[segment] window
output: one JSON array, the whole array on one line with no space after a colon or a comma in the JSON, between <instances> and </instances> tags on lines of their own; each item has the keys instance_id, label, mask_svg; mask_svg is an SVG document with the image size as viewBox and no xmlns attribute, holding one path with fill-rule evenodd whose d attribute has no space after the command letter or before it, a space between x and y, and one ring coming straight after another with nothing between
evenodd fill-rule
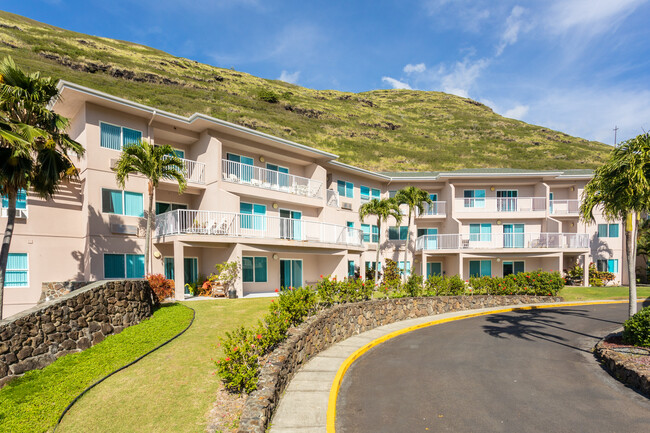
<instances>
[{"instance_id":1,"label":"window","mask_svg":"<svg viewBox=\"0 0 650 433\"><path fill-rule=\"evenodd\" d=\"M343 197L353 198L354 194L353 195L354 185L353 183L339 180L337 182L337 189L340 196Z\"/></svg>"},{"instance_id":2,"label":"window","mask_svg":"<svg viewBox=\"0 0 650 433\"><path fill-rule=\"evenodd\" d=\"M598 259L597 262L597 269L599 272L603 272L618 273L618 259Z\"/></svg>"},{"instance_id":3,"label":"window","mask_svg":"<svg viewBox=\"0 0 650 433\"><path fill-rule=\"evenodd\" d=\"M6 271L5 287L29 287L28 276L28 257L27 253L9 253Z\"/></svg>"},{"instance_id":4,"label":"window","mask_svg":"<svg viewBox=\"0 0 650 433\"><path fill-rule=\"evenodd\" d=\"M361 224L361 228L363 235L363 241L366 242L370 242L371 236L371 228L369 224Z\"/></svg>"},{"instance_id":5,"label":"window","mask_svg":"<svg viewBox=\"0 0 650 433\"><path fill-rule=\"evenodd\" d=\"M400 274L404 274L404 261L399 261L398 263L398 267ZM407 261L406 264L406 273L410 275L411 271L410 261Z\"/></svg>"},{"instance_id":6,"label":"window","mask_svg":"<svg viewBox=\"0 0 650 433\"><path fill-rule=\"evenodd\" d=\"M360 197L362 201L369 201L370 199L370 188L366 186L361 185L360 188Z\"/></svg>"},{"instance_id":7,"label":"window","mask_svg":"<svg viewBox=\"0 0 650 433\"><path fill-rule=\"evenodd\" d=\"M267 282L267 257L242 257L242 270L243 282Z\"/></svg>"},{"instance_id":8,"label":"window","mask_svg":"<svg viewBox=\"0 0 650 433\"><path fill-rule=\"evenodd\" d=\"M370 278L374 277L374 273L373 273L377 264L377 262L366 261L365 264L366 278ZM381 271L381 263L380 261L377 269L380 273Z\"/></svg>"},{"instance_id":9,"label":"window","mask_svg":"<svg viewBox=\"0 0 650 433\"><path fill-rule=\"evenodd\" d=\"M618 238L619 236L619 224L598 224L598 235L599 237L603 237Z\"/></svg>"},{"instance_id":10,"label":"window","mask_svg":"<svg viewBox=\"0 0 650 433\"><path fill-rule=\"evenodd\" d=\"M397 190L389 190L389 198L394 198L396 196L397 192Z\"/></svg>"},{"instance_id":11,"label":"window","mask_svg":"<svg viewBox=\"0 0 650 433\"><path fill-rule=\"evenodd\" d=\"M406 240L407 238L408 230L408 226L401 226L399 227L395 226L393 227L389 227L389 240Z\"/></svg>"},{"instance_id":12,"label":"window","mask_svg":"<svg viewBox=\"0 0 650 433\"><path fill-rule=\"evenodd\" d=\"M120 150L127 145L139 142L142 138L142 132L124 127L122 127L100 122L100 147L116 150Z\"/></svg>"},{"instance_id":13,"label":"window","mask_svg":"<svg viewBox=\"0 0 650 433\"><path fill-rule=\"evenodd\" d=\"M161 214L166 212L175 210L180 209L187 209L187 205L185 204L174 203L160 202L156 202L155 209L156 214Z\"/></svg>"},{"instance_id":14,"label":"window","mask_svg":"<svg viewBox=\"0 0 650 433\"><path fill-rule=\"evenodd\" d=\"M245 229L262 230L266 230L266 206L257 204L245 203L240 203L240 213L242 214L240 217L240 228Z\"/></svg>"},{"instance_id":15,"label":"window","mask_svg":"<svg viewBox=\"0 0 650 433\"><path fill-rule=\"evenodd\" d=\"M355 278L355 262L352 260L348 260L348 277L352 279Z\"/></svg>"},{"instance_id":16,"label":"window","mask_svg":"<svg viewBox=\"0 0 650 433\"><path fill-rule=\"evenodd\" d=\"M379 200L381 196L381 191L378 189L373 188L372 191L372 199L377 199Z\"/></svg>"},{"instance_id":17,"label":"window","mask_svg":"<svg viewBox=\"0 0 650 433\"><path fill-rule=\"evenodd\" d=\"M483 223L481 224L470 224L470 242L476 242L478 241L483 242L491 242L491 224L487 223Z\"/></svg>"},{"instance_id":18,"label":"window","mask_svg":"<svg viewBox=\"0 0 650 433\"><path fill-rule=\"evenodd\" d=\"M27 209L27 193L25 189L19 189L17 193L16 200L16 210L23 209ZM9 208L8 196L6 195L2 195L1 206L3 208Z\"/></svg>"},{"instance_id":19,"label":"window","mask_svg":"<svg viewBox=\"0 0 650 433\"><path fill-rule=\"evenodd\" d=\"M524 262L522 261L504 261L503 264L503 276L505 276L511 274L517 274L523 272L524 272Z\"/></svg>"},{"instance_id":20,"label":"window","mask_svg":"<svg viewBox=\"0 0 650 433\"><path fill-rule=\"evenodd\" d=\"M102 189L102 212L122 215L142 217L144 216L143 205L143 193L138 193L118 190Z\"/></svg>"},{"instance_id":21,"label":"window","mask_svg":"<svg viewBox=\"0 0 650 433\"><path fill-rule=\"evenodd\" d=\"M482 190L464 190L464 208L485 208L485 189Z\"/></svg>"},{"instance_id":22,"label":"window","mask_svg":"<svg viewBox=\"0 0 650 433\"><path fill-rule=\"evenodd\" d=\"M473 261L469 261L470 277L491 276L491 260L485 260L475 261L471 260Z\"/></svg>"},{"instance_id":23,"label":"window","mask_svg":"<svg viewBox=\"0 0 650 433\"><path fill-rule=\"evenodd\" d=\"M442 263L440 262L429 262L426 264L427 274L427 278L431 276L441 276L442 274Z\"/></svg>"},{"instance_id":24,"label":"window","mask_svg":"<svg viewBox=\"0 0 650 433\"><path fill-rule=\"evenodd\" d=\"M124 254L104 254L104 277L107 279L134 278L144 278L144 255Z\"/></svg>"},{"instance_id":25,"label":"window","mask_svg":"<svg viewBox=\"0 0 650 433\"><path fill-rule=\"evenodd\" d=\"M376 243L380 242L379 241L379 230L377 225L373 225L371 226L372 230L372 235L371 242Z\"/></svg>"}]
</instances>

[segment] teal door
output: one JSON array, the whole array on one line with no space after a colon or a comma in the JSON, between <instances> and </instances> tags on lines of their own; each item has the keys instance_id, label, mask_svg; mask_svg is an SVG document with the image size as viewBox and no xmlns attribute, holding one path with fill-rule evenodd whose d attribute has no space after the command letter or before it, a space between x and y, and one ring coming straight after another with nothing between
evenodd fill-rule
<instances>
[{"instance_id":1,"label":"teal door","mask_svg":"<svg viewBox=\"0 0 650 433\"><path fill-rule=\"evenodd\" d=\"M236 175L241 181L246 182L250 182L253 177L254 167L254 159L252 158L228 153L226 158L230 161L236 162L241 164L234 164L231 168L231 173Z\"/></svg>"},{"instance_id":2,"label":"teal door","mask_svg":"<svg viewBox=\"0 0 650 433\"><path fill-rule=\"evenodd\" d=\"M180 158L184 158L185 154L183 150L180 150L174 149L173 152L176 156Z\"/></svg>"},{"instance_id":3,"label":"teal door","mask_svg":"<svg viewBox=\"0 0 650 433\"><path fill-rule=\"evenodd\" d=\"M417 233L418 237L422 236L426 236L424 239L424 250L438 250L438 228L426 228L424 229L418 229Z\"/></svg>"},{"instance_id":4,"label":"teal door","mask_svg":"<svg viewBox=\"0 0 650 433\"><path fill-rule=\"evenodd\" d=\"M504 248L524 248L524 224L504 224Z\"/></svg>"},{"instance_id":5,"label":"teal door","mask_svg":"<svg viewBox=\"0 0 650 433\"><path fill-rule=\"evenodd\" d=\"M198 258L184 258L184 284L188 284L192 283L197 282L198 278ZM165 278L172 280L174 280L174 257L164 257L164 270ZM183 293L189 294L189 290L186 286Z\"/></svg>"},{"instance_id":6,"label":"teal door","mask_svg":"<svg viewBox=\"0 0 650 433\"><path fill-rule=\"evenodd\" d=\"M431 263L427 263L427 278L431 276L441 276L442 274L441 263L439 262L435 262Z\"/></svg>"},{"instance_id":7,"label":"teal door","mask_svg":"<svg viewBox=\"0 0 650 433\"><path fill-rule=\"evenodd\" d=\"M282 209L281 208L280 213L281 220L280 221L280 232L281 238L285 239L302 240L302 231L301 212Z\"/></svg>"},{"instance_id":8,"label":"teal door","mask_svg":"<svg viewBox=\"0 0 650 433\"><path fill-rule=\"evenodd\" d=\"M497 210L501 212L516 212L518 208L517 203L518 191L514 190L502 190L497 192Z\"/></svg>"},{"instance_id":9,"label":"teal door","mask_svg":"<svg viewBox=\"0 0 650 433\"><path fill-rule=\"evenodd\" d=\"M517 274L523 272L524 272L524 262L522 261L504 261L503 264L503 276L505 276L511 274Z\"/></svg>"},{"instance_id":10,"label":"teal door","mask_svg":"<svg viewBox=\"0 0 650 433\"><path fill-rule=\"evenodd\" d=\"M240 229L251 229L257 231L266 231L266 206L257 204L245 203L240 203Z\"/></svg>"},{"instance_id":11,"label":"teal door","mask_svg":"<svg viewBox=\"0 0 650 433\"><path fill-rule=\"evenodd\" d=\"M427 214L430 215L438 215L438 207L437 198L438 198L437 194L429 194L429 197L433 203L434 204L428 204L428 210Z\"/></svg>"},{"instance_id":12,"label":"teal door","mask_svg":"<svg viewBox=\"0 0 650 433\"><path fill-rule=\"evenodd\" d=\"M286 188L290 186L290 176L288 175L289 171L288 168L279 166L272 164L267 163L267 169L270 170L269 176L271 184L275 187Z\"/></svg>"},{"instance_id":13,"label":"teal door","mask_svg":"<svg viewBox=\"0 0 650 433\"><path fill-rule=\"evenodd\" d=\"M297 260L281 259L280 262L281 283L281 287L285 288L292 287L302 287L303 283L303 276L302 269L303 265L302 260Z\"/></svg>"}]
</instances>

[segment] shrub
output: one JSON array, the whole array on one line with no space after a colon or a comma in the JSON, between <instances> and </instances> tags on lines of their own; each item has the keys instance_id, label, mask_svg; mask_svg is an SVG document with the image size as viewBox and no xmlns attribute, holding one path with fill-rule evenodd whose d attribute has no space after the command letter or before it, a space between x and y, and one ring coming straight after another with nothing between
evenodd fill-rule
<instances>
[{"instance_id":1,"label":"shrub","mask_svg":"<svg viewBox=\"0 0 650 433\"><path fill-rule=\"evenodd\" d=\"M373 288L372 280L365 280L352 278L339 281L329 275L320 279L317 285L317 289L319 302L322 306L330 306L336 303L342 303L357 302L370 299L372 294Z\"/></svg>"},{"instance_id":2,"label":"shrub","mask_svg":"<svg viewBox=\"0 0 650 433\"><path fill-rule=\"evenodd\" d=\"M381 285L381 288L385 291L399 291L401 283L401 278L399 270L396 262L390 259L385 259L385 266L383 278Z\"/></svg>"},{"instance_id":3,"label":"shrub","mask_svg":"<svg viewBox=\"0 0 650 433\"><path fill-rule=\"evenodd\" d=\"M420 275L413 274L409 276L409 277L404 287L404 291L408 296L413 297L418 297L424 295L423 277Z\"/></svg>"},{"instance_id":4,"label":"shrub","mask_svg":"<svg viewBox=\"0 0 650 433\"><path fill-rule=\"evenodd\" d=\"M254 342L261 339L252 330L242 327L230 333L226 332L226 337L221 339L221 343L224 351L224 357L216 361L217 370L219 375L223 380L225 386L229 391L238 392L250 392L256 389L259 370L258 357L259 359L259 349Z\"/></svg>"},{"instance_id":5,"label":"shrub","mask_svg":"<svg viewBox=\"0 0 650 433\"><path fill-rule=\"evenodd\" d=\"M437 276L430 276L425 282L425 292L426 296L455 296L464 294L466 285L464 281L457 275L449 277Z\"/></svg>"},{"instance_id":6,"label":"shrub","mask_svg":"<svg viewBox=\"0 0 650 433\"><path fill-rule=\"evenodd\" d=\"M623 341L627 344L646 347L650 347L650 307L645 307L630 318L624 322Z\"/></svg>"},{"instance_id":7,"label":"shrub","mask_svg":"<svg viewBox=\"0 0 650 433\"><path fill-rule=\"evenodd\" d=\"M277 303L272 303L270 310L271 314L284 314L289 319L291 326L302 322L304 318L314 312L317 304L316 293L309 286L297 288L285 288L281 289L279 298Z\"/></svg>"},{"instance_id":8,"label":"shrub","mask_svg":"<svg viewBox=\"0 0 650 433\"><path fill-rule=\"evenodd\" d=\"M263 101L271 103L277 103L279 100L279 95L276 93L268 89L259 89L258 92L258 97Z\"/></svg>"},{"instance_id":9,"label":"shrub","mask_svg":"<svg viewBox=\"0 0 650 433\"><path fill-rule=\"evenodd\" d=\"M146 276L146 277L154 294L155 294L159 303L166 299L174 296L174 281L166 278L163 274L150 274Z\"/></svg>"}]
</instances>

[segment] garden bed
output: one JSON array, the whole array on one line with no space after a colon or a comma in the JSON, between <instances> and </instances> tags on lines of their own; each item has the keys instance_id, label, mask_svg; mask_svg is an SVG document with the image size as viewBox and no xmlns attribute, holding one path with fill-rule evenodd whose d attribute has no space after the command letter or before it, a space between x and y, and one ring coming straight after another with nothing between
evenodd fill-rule
<instances>
[{"instance_id":1,"label":"garden bed","mask_svg":"<svg viewBox=\"0 0 650 433\"><path fill-rule=\"evenodd\" d=\"M596 345L595 349L595 353L598 358L611 374L620 381L648 397L650 397L650 348L639 347L623 344L622 333L619 332L608 336Z\"/></svg>"}]
</instances>

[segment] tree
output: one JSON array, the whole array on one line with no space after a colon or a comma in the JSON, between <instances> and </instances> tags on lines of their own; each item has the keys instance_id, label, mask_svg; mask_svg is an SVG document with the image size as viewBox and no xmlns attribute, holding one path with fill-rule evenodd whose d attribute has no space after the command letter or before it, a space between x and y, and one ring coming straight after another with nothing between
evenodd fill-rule
<instances>
[{"instance_id":1,"label":"tree","mask_svg":"<svg viewBox=\"0 0 650 433\"><path fill-rule=\"evenodd\" d=\"M404 254L404 275L406 278L406 264L409 260L407 255L410 243L411 216L416 208L422 214L424 211L423 203L433 204L428 192L416 187L408 186L398 191L395 198L399 205L408 205L408 216L407 225L408 229L407 233L407 237ZM413 252L413 257L415 256L415 252Z\"/></svg>"},{"instance_id":2,"label":"tree","mask_svg":"<svg viewBox=\"0 0 650 433\"><path fill-rule=\"evenodd\" d=\"M594 222L594 210L599 207L607 221L623 221L625 226L625 236L627 267L629 283L629 316L636 314L636 278L635 269L637 242L637 216L650 208L650 134L646 133L622 143L613 149L607 162L595 171L595 175L585 188L580 209L581 218L588 222Z\"/></svg>"},{"instance_id":3,"label":"tree","mask_svg":"<svg viewBox=\"0 0 650 433\"><path fill-rule=\"evenodd\" d=\"M378 243L376 253L374 280L376 285L378 282L379 255L380 251L382 228L382 223L387 222L390 217L393 217L398 225L400 224L402 216L400 212L398 203L392 198L386 199L374 199L360 206L359 211L359 216L362 223L366 217L372 215L377 217L378 235Z\"/></svg>"},{"instance_id":4,"label":"tree","mask_svg":"<svg viewBox=\"0 0 650 433\"><path fill-rule=\"evenodd\" d=\"M148 205L147 222L145 242L145 273L150 274L150 252L154 191L162 179L176 180L179 187L179 194L183 192L187 184L184 174L184 168L183 161L174 152L170 145L154 145L145 140L141 140L124 147L115 167L116 179L119 186L123 189L130 174L140 174L148 179Z\"/></svg>"},{"instance_id":5,"label":"tree","mask_svg":"<svg viewBox=\"0 0 650 433\"><path fill-rule=\"evenodd\" d=\"M40 196L46 199L54 195L63 181L76 177L78 171L69 155L80 157L84 152L84 148L65 133L69 124L68 119L55 113L48 108L48 104L60 96L55 79L41 76L39 72L27 74L18 67L11 58L7 57L0 62L0 192L8 199L7 220L0 255L0 319L2 315L3 296L9 252L14 229L16 210L16 199L19 191L30 189Z\"/></svg>"}]
</instances>

